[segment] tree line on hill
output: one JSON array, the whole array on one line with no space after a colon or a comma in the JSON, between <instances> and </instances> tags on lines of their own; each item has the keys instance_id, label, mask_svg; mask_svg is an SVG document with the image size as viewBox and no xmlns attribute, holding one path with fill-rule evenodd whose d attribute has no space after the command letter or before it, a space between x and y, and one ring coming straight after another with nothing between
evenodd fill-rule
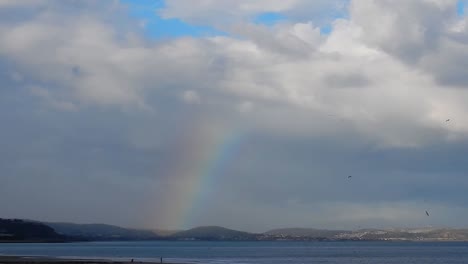
<instances>
[{"instance_id":1,"label":"tree line on hill","mask_svg":"<svg viewBox=\"0 0 468 264\"><path fill-rule=\"evenodd\" d=\"M66 236L59 234L51 227L44 224L38 222L26 221L18 219L0 219L0 241L9 242L23 241L38 242L62 242L68 239Z\"/></svg>"}]
</instances>

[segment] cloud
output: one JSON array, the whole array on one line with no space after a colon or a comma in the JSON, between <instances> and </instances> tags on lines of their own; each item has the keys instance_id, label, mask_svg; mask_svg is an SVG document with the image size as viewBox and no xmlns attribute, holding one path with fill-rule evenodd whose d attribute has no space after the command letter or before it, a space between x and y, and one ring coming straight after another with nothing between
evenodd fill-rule
<instances>
[{"instance_id":1,"label":"cloud","mask_svg":"<svg viewBox=\"0 0 468 264\"><path fill-rule=\"evenodd\" d=\"M43 5L45 4L45 1L40 1L42 0L37 1L29 0L22 1L8 0L1 0L0 3L0 7L3 8L9 8L26 6Z\"/></svg>"},{"instance_id":2,"label":"cloud","mask_svg":"<svg viewBox=\"0 0 468 264\"><path fill-rule=\"evenodd\" d=\"M48 89L42 88L43 87L31 86L30 89L31 93L36 96L41 98L50 106L59 110L68 111L77 111L77 106L74 104L70 102L62 101L58 100L51 95Z\"/></svg>"},{"instance_id":3,"label":"cloud","mask_svg":"<svg viewBox=\"0 0 468 264\"><path fill-rule=\"evenodd\" d=\"M178 18L188 22L203 25L207 25L224 28L228 25L238 23L243 20L251 20L257 15L265 13L281 13L287 15L289 18L304 21L315 20L315 22L322 22L330 19L345 10L346 1L340 0L326 1L320 0L316 1L298 0L266 0L254 1L242 0L240 1L226 0L215 1L207 0L200 1L196 3L178 0L169 0L165 2L165 7L157 11L163 18Z\"/></svg>"},{"instance_id":4,"label":"cloud","mask_svg":"<svg viewBox=\"0 0 468 264\"><path fill-rule=\"evenodd\" d=\"M187 90L189 91L185 91L182 95L182 98L185 102L194 104L198 104L201 103L201 99L197 92L191 90Z\"/></svg>"},{"instance_id":5,"label":"cloud","mask_svg":"<svg viewBox=\"0 0 468 264\"><path fill-rule=\"evenodd\" d=\"M254 107L254 104L252 102L248 101L245 101L241 102L238 106L238 110L242 113L247 113L252 111Z\"/></svg>"},{"instance_id":6,"label":"cloud","mask_svg":"<svg viewBox=\"0 0 468 264\"><path fill-rule=\"evenodd\" d=\"M415 66L431 75L439 84L448 86L463 87L468 83L460 71L466 58L467 43L466 38L467 32L463 26L466 17L460 17L457 11L457 1L408 1L401 5L394 5L387 1L379 1L357 0L352 2L350 9L352 19L363 31L362 40L366 43L382 50L410 65Z\"/></svg>"},{"instance_id":7,"label":"cloud","mask_svg":"<svg viewBox=\"0 0 468 264\"><path fill-rule=\"evenodd\" d=\"M16 62L17 70L44 85L61 87L60 93L66 93L76 101L110 105L134 105L140 108L148 108L144 98L146 90L156 90L160 87L183 84L192 81L196 74L193 70L195 66L206 72L206 67L211 67L203 61L210 59L199 52L203 43L188 39L181 39L170 43L147 46L142 39L135 37L129 32L116 32L115 28L96 17L78 13L67 19L62 15L54 12L44 11L36 19L0 28L1 33L5 36L0 43L0 53L5 58ZM167 68L160 65L167 65Z\"/></svg>"},{"instance_id":8,"label":"cloud","mask_svg":"<svg viewBox=\"0 0 468 264\"><path fill-rule=\"evenodd\" d=\"M108 222L132 226L175 228L166 217L164 205L181 197L167 186L186 186L195 181L202 167L229 135L242 131L238 152L215 172L213 187L217 199L209 199L190 224L217 224L252 230L262 229L266 220L271 220L270 227L293 225L351 227L361 222L371 226L422 223L418 209L426 206L425 199L442 214L433 224L463 225L450 215L461 215L467 183L464 179L468 117L466 81L466 18L456 14L456 1L407 1L397 6L387 1L354 0L347 4L341 1L169 1L157 12L166 18L175 18L198 25L219 26L226 33L218 36L151 39L144 34L137 19L131 18L125 5L115 1L82 1L0 2L0 13L18 14L0 17L0 111L0 123L5 124L0 142L0 162L2 170L0 200L17 199L25 183L35 182L26 190L31 201L43 201L42 212L25 199L15 208L7 208L6 215L33 218ZM283 13L286 19L269 26L256 24L253 18L266 12ZM74 190L92 190L89 197L59 199ZM132 209L136 219L121 214L122 205ZM320 28L329 21L333 30L323 35ZM252 215L248 222L237 215ZM51 181L58 182L59 189L48 185ZM346 181L349 174L353 174L353 181ZM326 219L337 219L327 226ZM40 198L44 190L51 195ZM102 207L109 209L110 214L103 213Z\"/></svg>"},{"instance_id":9,"label":"cloud","mask_svg":"<svg viewBox=\"0 0 468 264\"><path fill-rule=\"evenodd\" d=\"M325 81L328 86L337 88L344 87L364 87L368 85L369 85L368 80L363 76L359 74L340 75L339 73L337 74L330 74L329 76L325 77Z\"/></svg>"}]
</instances>

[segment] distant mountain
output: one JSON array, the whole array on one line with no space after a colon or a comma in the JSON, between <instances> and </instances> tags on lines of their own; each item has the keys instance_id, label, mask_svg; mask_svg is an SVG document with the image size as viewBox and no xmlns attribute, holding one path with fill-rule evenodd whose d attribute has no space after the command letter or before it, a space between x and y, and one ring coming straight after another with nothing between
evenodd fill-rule
<instances>
[{"instance_id":1,"label":"distant mountain","mask_svg":"<svg viewBox=\"0 0 468 264\"><path fill-rule=\"evenodd\" d=\"M202 227L198 227L184 231L178 232L170 236L170 238L181 240L256 240L257 235L255 234L239 231L217 226L206 226Z\"/></svg>"},{"instance_id":2,"label":"distant mountain","mask_svg":"<svg viewBox=\"0 0 468 264\"><path fill-rule=\"evenodd\" d=\"M406 241L468 241L468 229L433 228L424 228L422 229L368 229L358 230L353 232L341 234L335 237L336 239L355 240L383 240Z\"/></svg>"},{"instance_id":3,"label":"distant mountain","mask_svg":"<svg viewBox=\"0 0 468 264\"><path fill-rule=\"evenodd\" d=\"M279 236L290 237L299 237L320 238L330 238L343 233L348 233L351 231L339 230L327 230L323 229L303 228L284 228L282 229L276 229L265 232L264 235L272 236L276 236L281 237Z\"/></svg>"},{"instance_id":4,"label":"distant mountain","mask_svg":"<svg viewBox=\"0 0 468 264\"><path fill-rule=\"evenodd\" d=\"M103 224L46 223L34 221L13 219L0 219L0 242L60 242L80 240L84 241L135 240L197 240L220 241L274 241L278 240L311 241L323 240L334 241L344 240L365 241L468 241L468 229L433 228L405 229L364 229L352 231L340 230L328 230L308 228L291 228L275 229L261 234L257 234L234 230L217 226L202 226L183 231L146 230L132 229Z\"/></svg>"},{"instance_id":5,"label":"distant mountain","mask_svg":"<svg viewBox=\"0 0 468 264\"><path fill-rule=\"evenodd\" d=\"M263 235L262 240L329 240L333 241L338 240L380 241L468 241L468 229L446 229L440 228L400 229L363 229L354 231L336 230L326 230L302 228L286 228L284 229L277 229L266 232Z\"/></svg>"},{"instance_id":6,"label":"distant mountain","mask_svg":"<svg viewBox=\"0 0 468 264\"><path fill-rule=\"evenodd\" d=\"M44 223L54 229L57 233L68 236L78 239L91 240L156 240L160 238L160 236L154 232L147 230L129 229L111 225L101 224L85 224L63 223Z\"/></svg>"},{"instance_id":7,"label":"distant mountain","mask_svg":"<svg viewBox=\"0 0 468 264\"><path fill-rule=\"evenodd\" d=\"M154 230L150 230L159 236L164 237L168 237L176 233L183 231L184 230L170 230L156 229L152 229Z\"/></svg>"},{"instance_id":8,"label":"distant mountain","mask_svg":"<svg viewBox=\"0 0 468 264\"><path fill-rule=\"evenodd\" d=\"M35 222L26 221L17 219L0 219L0 241L15 242L57 242L64 241L66 237L57 233L50 227L41 223Z\"/></svg>"}]
</instances>

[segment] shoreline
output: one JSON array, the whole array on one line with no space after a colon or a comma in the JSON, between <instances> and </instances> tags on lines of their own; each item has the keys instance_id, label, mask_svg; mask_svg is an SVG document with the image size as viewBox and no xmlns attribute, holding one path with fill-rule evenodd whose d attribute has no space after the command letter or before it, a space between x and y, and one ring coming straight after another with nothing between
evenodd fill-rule
<instances>
[{"instance_id":1,"label":"shoreline","mask_svg":"<svg viewBox=\"0 0 468 264\"><path fill-rule=\"evenodd\" d=\"M136 259L132 262L131 258L126 259L122 258L109 259L103 258L77 258L63 257L65 258L57 257L35 256L16 256L0 255L0 264L135 264L139 263L150 264L159 264L162 262L154 260L147 261L140 259ZM163 259L162 263L175 264L185 264L187 263L173 262L168 262Z\"/></svg>"}]
</instances>

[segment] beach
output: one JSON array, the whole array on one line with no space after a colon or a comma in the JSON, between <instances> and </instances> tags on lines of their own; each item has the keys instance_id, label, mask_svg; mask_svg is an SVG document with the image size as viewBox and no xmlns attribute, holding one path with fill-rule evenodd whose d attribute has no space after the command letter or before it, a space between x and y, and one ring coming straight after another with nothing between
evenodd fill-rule
<instances>
[{"instance_id":1,"label":"beach","mask_svg":"<svg viewBox=\"0 0 468 264\"><path fill-rule=\"evenodd\" d=\"M344 264L352 263L393 264L409 263L414 264L440 263L463 264L468 263L468 242L409 242L387 241L342 241L338 242L320 241L303 242L299 241L114 241L112 242L49 243L40 243L22 244L14 243L0 244L0 264L130 264L133 258L135 264L152 264L160 263L160 258L163 257L163 263L196 264L218 264L222 263L239 264L292 264L315 263Z\"/></svg>"},{"instance_id":2,"label":"beach","mask_svg":"<svg viewBox=\"0 0 468 264\"><path fill-rule=\"evenodd\" d=\"M135 260L133 263L130 258L128 261L122 260L117 260L95 259L88 259L82 258L84 259L58 258L49 257L29 256L0 256L0 264L61 264L132 264L139 263L152 264L161 263L160 261L154 262L143 261ZM171 262L162 262L167 263L175 264L177 263Z\"/></svg>"}]
</instances>

